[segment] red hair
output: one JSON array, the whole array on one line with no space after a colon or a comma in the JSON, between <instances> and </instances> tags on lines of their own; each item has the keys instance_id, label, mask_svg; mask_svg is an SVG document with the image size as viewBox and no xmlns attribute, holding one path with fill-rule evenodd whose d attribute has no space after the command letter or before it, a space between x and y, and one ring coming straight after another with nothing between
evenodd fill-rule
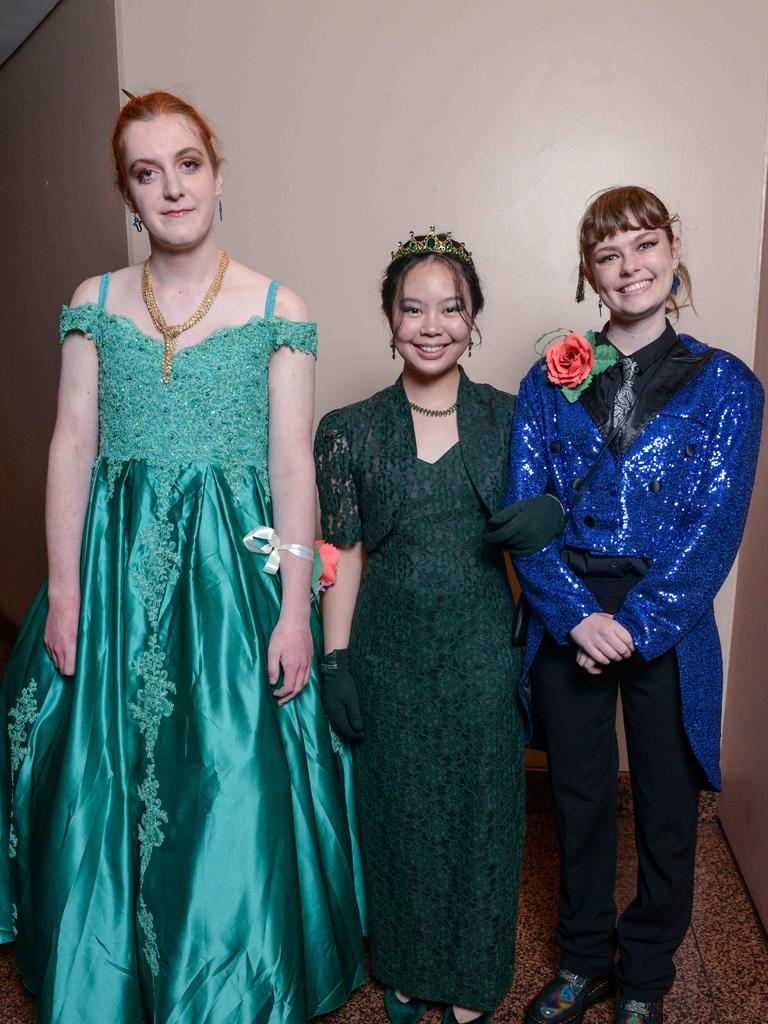
<instances>
[{"instance_id":1,"label":"red hair","mask_svg":"<svg viewBox=\"0 0 768 1024\"><path fill-rule=\"evenodd\" d=\"M680 224L679 216L670 214L663 202L653 193L639 186L624 186L604 190L590 203L579 225L579 283L577 291L577 301L583 300L583 283L584 277L594 289L594 280L591 264L592 253L599 242L620 232L639 228L663 230L671 247L674 237L673 226ZM693 308L691 279L687 267L680 261L676 273L681 280L684 290L681 302L671 291L667 301L667 311L676 317L680 309L689 306Z\"/></svg>"},{"instance_id":2,"label":"red hair","mask_svg":"<svg viewBox=\"0 0 768 1024\"><path fill-rule=\"evenodd\" d=\"M192 122L198 133L214 169L218 170L221 163L221 157L218 151L218 142L208 123L194 107L179 97L163 91L155 91L139 96L134 96L122 108L115 124L112 135L112 146L115 163L116 181L121 193L125 194L127 187L124 163L123 136L127 125L135 121L145 121L163 115L176 115L185 117Z\"/></svg>"}]
</instances>

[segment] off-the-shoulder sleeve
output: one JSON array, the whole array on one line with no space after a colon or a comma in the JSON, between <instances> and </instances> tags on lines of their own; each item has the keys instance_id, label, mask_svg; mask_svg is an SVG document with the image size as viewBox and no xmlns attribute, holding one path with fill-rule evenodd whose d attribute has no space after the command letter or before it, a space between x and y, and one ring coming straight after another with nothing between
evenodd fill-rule
<instances>
[{"instance_id":1,"label":"off-the-shoulder sleeve","mask_svg":"<svg viewBox=\"0 0 768 1024\"><path fill-rule=\"evenodd\" d=\"M362 539L362 530L357 489L352 470L352 459L342 411L338 410L326 415L320 422L315 439L315 454L317 485L319 493L321 514L321 530L323 539L337 546L348 546Z\"/></svg>"},{"instance_id":2,"label":"off-the-shoulder sleeve","mask_svg":"<svg viewBox=\"0 0 768 1024\"><path fill-rule=\"evenodd\" d=\"M293 349L315 355L317 351L317 325L313 322L297 322L276 317L272 319L273 329L273 349L277 349L279 346L286 345Z\"/></svg>"},{"instance_id":3,"label":"off-the-shoulder sleeve","mask_svg":"<svg viewBox=\"0 0 768 1024\"><path fill-rule=\"evenodd\" d=\"M63 306L60 318L60 342L63 342L68 334L74 331L78 331L87 334L92 334L96 328L99 320L100 312L99 308L92 302L74 307Z\"/></svg>"}]
</instances>

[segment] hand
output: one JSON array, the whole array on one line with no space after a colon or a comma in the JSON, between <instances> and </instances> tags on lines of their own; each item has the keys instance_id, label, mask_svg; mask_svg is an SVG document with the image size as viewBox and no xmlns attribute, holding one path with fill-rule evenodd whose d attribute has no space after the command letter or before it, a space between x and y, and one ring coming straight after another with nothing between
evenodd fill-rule
<instances>
[{"instance_id":1,"label":"hand","mask_svg":"<svg viewBox=\"0 0 768 1024\"><path fill-rule=\"evenodd\" d=\"M576 659L578 665L589 674L594 675L602 674L603 670L582 648L578 648Z\"/></svg>"},{"instance_id":2,"label":"hand","mask_svg":"<svg viewBox=\"0 0 768 1024\"><path fill-rule=\"evenodd\" d=\"M308 617L303 621L281 617L271 636L268 651L268 676L270 684L274 686L278 683L282 668L282 685L273 691L280 707L297 696L309 681L311 664L314 652Z\"/></svg>"},{"instance_id":3,"label":"hand","mask_svg":"<svg viewBox=\"0 0 768 1024\"><path fill-rule=\"evenodd\" d=\"M491 517L488 524L490 528L485 535L486 543L503 547L512 557L523 557L541 549L563 530L565 519L563 508L559 500L554 495L545 494L512 504Z\"/></svg>"},{"instance_id":4,"label":"hand","mask_svg":"<svg viewBox=\"0 0 768 1024\"><path fill-rule=\"evenodd\" d=\"M570 637L588 658L599 665L605 665L630 657L635 649L631 634L609 614L604 612L597 612L589 615L570 631ZM590 670L586 664L581 666Z\"/></svg>"},{"instance_id":5,"label":"hand","mask_svg":"<svg viewBox=\"0 0 768 1024\"><path fill-rule=\"evenodd\" d=\"M356 685L349 666L349 649L338 649L323 657L320 667L323 705L331 726L338 735L353 742L358 742L364 739L363 724Z\"/></svg>"},{"instance_id":6,"label":"hand","mask_svg":"<svg viewBox=\"0 0 768 1024\"><path fill-rule=\"evenodd\" d=\"M73 595L59 600L49 600L49 608L44 631L44 641L46 649L53 662L56 669L61 675L71 676L75 673L80 605L80 595Z\"/></svg>"}]
</instances>

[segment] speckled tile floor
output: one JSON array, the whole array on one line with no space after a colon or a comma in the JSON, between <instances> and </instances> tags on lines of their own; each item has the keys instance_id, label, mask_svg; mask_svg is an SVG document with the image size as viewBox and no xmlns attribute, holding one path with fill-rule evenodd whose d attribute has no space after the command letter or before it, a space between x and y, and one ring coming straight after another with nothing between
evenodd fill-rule
<instances>
[{"instance_id":1,"label":"speckled tile floor","mask_svg":"<svg viewBox=\"0 0 768 1024\"><path fill-rule=\"evenodd\" d=\"M677 983L665 1002L665 1024L757 1024L768 1012L768 946L717 821L703 821L700 827L693 924L677 956ZM518 963L513 987L494 1016L494 1024L519 1024L531 995L549 979L559 960L552 936L555 923L558 859L554 829L548 817L538 814L529 815L518 937ZM386 1024L380 986L370 981L341 1010L322 1018L323 1024ZM624 906L633 894L636 868L631 818L622 818L619 824L619 868L617 882L617 903ZM609 1024L613 1019L611 1002L589 1010L585 1024ZM440 1011L435 1007L423 1019L424 1024L440 1024Z\"/></svg>"},{"instance_id":2,"label":"speckled tile floor","mask_svg":"<svg viewBox=\"0 0 768 1024\"><path fill-rule=\"evenodd\" d=\"M677 983L665 1002L665 1024L757 1024L768 1012L768 947L718 823L702 822L700 829L693 924L676 958L678 971ZM520 1023L528 999L551 975L558 954L551 938L555 922L555 900L558 866L554 830L547 816L529 815L518 939L518 962L514 985L495 1015L494 1024ZM0 1024L33 1024L36 1020L35 1001L23 987L14 969L12 947L0 946ZM320 1019L323 1024L386 1024L380 986L372 980L355 993L345 1007ZM631 819L624 818L619 823L620 849L617 897L620 904L628 902L633 889L635 868ZM610 1003L590 1010L586 1024L608 1024L612 1019ZM440 1012L435 1007L423 1018L424 1024L439 1024ZM136 1024L140 1022L104 1022L108 1024Z\"/></svg>"},{"instance_id":3,"label":"speckled tile floor","mask_svg":"<svg viewBox=\"0 0 768 1024\"><path fill-rule=\"evenodd\" d=\"M716 806L710 793L702 798L693 923L676 959L678 973L675 987L665 1001L665 1024L754 1024L768 1017L768 946L715 815ZM555 923L558 864L557 844L552 823L546 811L545 777L537 772L529 782L529 809L518 937L517 969L513 987L495 1014L493 1024L519 1024L528 1000L550 977L559 959L552 938ZM24 988L14 967L12 945L0 946L0 1024L33 1024L37 1019L34 999ZM380 985L372 980L357 991L343 1008L318 1020L319 1024L386 1024ZM619 823L619 866L617 882L617 903L623 907L633 895L636 866L630 817L623 815ZM586 1024L611 1024L613 1008L607 1003L588 1011ZM433 1007L423 1019L424 1024L440 1024L440 1010ZM0 669L7 659L8 647L0 638ZM622 796L622 810L628 811L626 791ZM103 1024L140 1024L136 1022L107 1022Z\"/></svg>"}]
</instances>

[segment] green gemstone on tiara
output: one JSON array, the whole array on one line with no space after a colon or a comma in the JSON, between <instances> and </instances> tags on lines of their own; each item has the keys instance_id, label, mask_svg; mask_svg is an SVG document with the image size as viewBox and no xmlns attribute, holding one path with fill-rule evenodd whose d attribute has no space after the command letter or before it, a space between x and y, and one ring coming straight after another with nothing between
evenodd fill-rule
<instances>
[{"instance_id":1,"label":"green gemstone on tiara","mask_svg":"<svg viewBox=\"0 0 768 1024\"><path fill-rule=\"evenodd\" d=\"M422 252L433 254L447 253L460 258L466 262L472 263L472 254L462 243L452 239L452 232L447 232L441 236L436 233L434 224L427 235L417 238L412 230L409 240L404 243L400 242L397 249L390 254L393 261L410 254Z\"/></svg>"}]
</instances>

